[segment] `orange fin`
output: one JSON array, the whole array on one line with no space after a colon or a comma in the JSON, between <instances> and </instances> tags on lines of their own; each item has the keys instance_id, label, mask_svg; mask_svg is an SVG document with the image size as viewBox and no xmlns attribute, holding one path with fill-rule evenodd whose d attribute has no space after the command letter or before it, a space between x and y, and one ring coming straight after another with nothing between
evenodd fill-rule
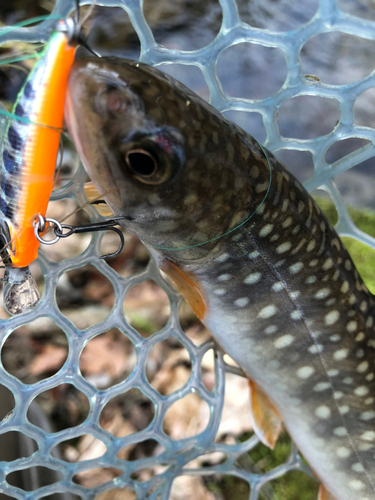
<instances>
[{"instance_id":1,"label":"orange fin","mask_svg":"<svg viewBox=\"0 0 375 500\"><path fill-rule=\"evenodd\" d=\"M276 409L264 392L251 380L249 378L251 411L251 419L254 431L261 442L270 448L273 449L282 428L282 421Z\"/></svg>"},{"instance_id":2,"label":"orange fin","mask_svg":"<svg viewBox=\"0 0 375 500\"><path fill-rule=\"evenodd\" d=\"M169 279L174 287L179 291L189 304L198 318L203 321L207 309L204 297L199 285L194 277L189 276L170 261L164 260L160 267L161 270Z\"/></svg>"},{"instance_id":3,"label":"orange fin","mask_svg":"<svg viewBox=\"0 0 375 500\"><path fill-rule=\"evenodd\" d=\"M324 487L325 486L321 484L319 490L318 496L318 500L338 500Z\"/></svg>"},{"instance_id":4,"label":"orange fin","mask_svg":"<svg viewBox=\"0 0 375 500\"><path fill-rule=\"evenodd\" d=\"M113 216L113 213L108 206L104 201L102 196L94 185L92 181L85 183L84 190L87 200L91 203L99 201L104 203L96 204L94 205L95 209L99 212L100 215L109 217Z\"/></svg>"}]
</instances>

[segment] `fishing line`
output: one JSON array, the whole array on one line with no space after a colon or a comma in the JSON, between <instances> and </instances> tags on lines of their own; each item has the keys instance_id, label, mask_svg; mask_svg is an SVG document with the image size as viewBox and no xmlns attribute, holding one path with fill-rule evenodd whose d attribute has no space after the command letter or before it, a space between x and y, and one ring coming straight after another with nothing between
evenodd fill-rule
<instances>
[{"instance_id":1,"label":"fishing line","mask_svg":"<svg viewBox=\"0 0 375 500\"><path fill-rule=\"evenodd\" d=\"M254 139L257 144L263 153L268 165L270 175L269 180L268 186L265 194L262 200L258 206L249 217L248 217L241 223L235 227L221 235L206 241L192 245L179 248L175 248L165 247L153 245L153 248L161 250L175 251L180 250L185 250L201 246L217 240L235 231L241 227L249 221L259 210L264 203L269 193L271 185L272 179L272 170L268 155L265 150L259 142Z\"/></svg>"}]
</instances>

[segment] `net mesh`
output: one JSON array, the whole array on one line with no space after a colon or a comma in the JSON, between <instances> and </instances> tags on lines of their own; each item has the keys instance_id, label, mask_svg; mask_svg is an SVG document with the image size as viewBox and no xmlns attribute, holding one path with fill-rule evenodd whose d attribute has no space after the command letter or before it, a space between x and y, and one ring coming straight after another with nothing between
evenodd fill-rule
<instances>
[{"instance_id":1,"label":"net mesh","mask_svg":"<svg viewBox=\"0 0 375 500\"><path fill-rule=\"evenodd\" d=\"M284 463L264 473L239 465L238 459L260 443L254 434L242 442L215 442L223 409L226 372L235 370L226 363L223 355L212 339L198 346L186 336L179 325L180 297L162 278L152 261L143 272L122 278L107 262L99 259L101 236L95 233L88 248L77 256L55 263L41 250L38 261L45 280L43 296L38 305L29 313L0 321L1 346L16 329L39 319L48 318L66 334L70 353L61 369L52 376L31 384L23 382L0 366L0 383L11 391L14 397L14 408L0 423L0 434L17 431L36 441L36 449L30 456L0 462L0 491L12 498L33 500L57 493L70 493L84 499L94 498L106 491L133 491L132 496L119 498L169 499L174 479L184 475L228 475L246 481L250 487L249 499L271 498L263 486L293 469L312 475L293 445L290 455ZM140 60L151 65L170 64L195 65L201 70L209 90L211 104L221 111L241 111L261 114L266 132L265 146L271 150L288 149L311 152L314 162L314 174L305 184L310 191L323 185L334 201L338 214L337 230L341 236L350 236L375 248L375 239L356 228L351 220L344 201L333 181L335 176L374 156L373 129L354 124L353 105L358 96L375 85L375 73L351 83L342 85L325 84L312 75L305 75L301 68L300 55L303 45L319 33L340 32L370 40L375 40L375 23L341 11L335 0L320 0L316 13L309 21L290 31L276 32L254 27L241 21L235 0L220 0L222 22L220 31L213 41L200 49L189 51L169 49L156 43L153 34L143 14L141 0L99 0L96 4L107 7L121 7L126 11L141 43ZM231 97L224 92L216 70L218 58L225 49L244 42L280 49L285 57L288 72L285 82L277 92L263 99L247 99ZM61 312L56 300L56 285L65 272L88 265L93 266L111 282L115 295L114 305L106 318L87 328L79 329ZM83 377L79 368L80 354L89 341L99 334L115 328L129 339L135 348L136 364L126 379L106 389L100 389ZM336 100L340 107L340 118L331 132L313 139L295 139L283 137L278 128L278 110L285 101L298 96L316 96ZM81 424L54 433L31 423L30 405L37 395L69 383L88 398L89 412ZM131 325L123 310L124 300L131 287L148 279L153 279L168 296L172 308L166 327L144 339ZM190 378L179 390L163 396L149 384L145 368L148 356L154 346L170 337L176 339L188 352L192 365ZM104 429L98 422L103 408L114 398L136 388L153 403L154 415L150 423L140 432L118 437ZM197 395L209 406L209 420L203 431L186 439L174 440L163 431L163 420L168 409L177 401L193 393ZM60 443L77 438L86 434L92 435L106 445L106 452L99 457L76 463L67 463L51 451ZM9 31L0 30L0 42L47 42L56 20L48 19L37 26ZM118 453L123 447L154 438L165 448L159 455L126 462L118 457ZM35 483L26 492L9 479L10 474L33 467L47 468L54 482L46 485ZM80 207L87 202L82 189L87 176L81 166L67 185L54 191L52 200L73 199ZM331 164L326 163L325 156L331 144L349 138L367 139L370 143ZM76 474L98 468L116 469L118 477L88 489L73 480ZM201 366L203 356L212 349L215 353L214 364L215 382L211 391L202 383ZM196 459L215 452L226 458L205 467L185 468ZM51 15L65 17L74 9L74 0L57 0ZM155 474L142 481L135 479L134 472L153 467ZM101 218L91 206L85 209L93 221Z\"/></svg>"}]
</instances>

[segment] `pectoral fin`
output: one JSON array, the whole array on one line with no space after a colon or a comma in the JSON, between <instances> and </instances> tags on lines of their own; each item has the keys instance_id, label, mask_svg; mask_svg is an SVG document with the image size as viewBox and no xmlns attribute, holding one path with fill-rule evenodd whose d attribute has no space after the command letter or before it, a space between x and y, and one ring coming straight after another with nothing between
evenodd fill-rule
<instances>
[{"instance_id":1,"label":"pectoral fin","mask_svg":"<svg viewBox=\"0 0 375 500\"><path fill-rule=\"evenodd\" d=\"M160 266L161 270L185 299L191 307L198 318L203 321L206 311L206 305L202 291L199 285L194 278L195 277L190 276L170 261L165 260Z\"/></svg>"},{"instance_id":2,"label":"pectoral fin","mask_svg":"<svg viewBox=\"0 0 375 500\"><path fill-rule=\"evenodd\" d=\"M99 213L100 215L109 217L113 216L113 213L105 202L102 196L91 181L86 183L85 184L84 189L85 195L88 201L95 206L95 208Z\"/></svg>"},{"instance_id":3,"label":"pectoral fin","mask_svg":"<svg viewBox=\"0 0 375 500\"><path fill-rule=\"evenodd\" d=\"M318 496L318 500L337 500L321 483L319 490Z\"/></svg>"},{"instance_id":4,"label":"pectoral fin","mask_svg":"<svg viewBox=\"0 0 375 500\"><path fill-rule=\"evenodd\" d=\"M261 442L270 448L273 449L282 428L282 421L275 407L269 400L265 393L251 380L249 380L250 392L251 414L251 419L254 431Z\"/></svg>"}]
</instances>

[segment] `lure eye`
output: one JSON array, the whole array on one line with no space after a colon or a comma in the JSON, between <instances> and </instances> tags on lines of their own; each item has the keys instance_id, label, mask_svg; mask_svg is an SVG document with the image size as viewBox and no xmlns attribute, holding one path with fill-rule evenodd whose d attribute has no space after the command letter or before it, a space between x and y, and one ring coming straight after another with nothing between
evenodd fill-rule
<instances>
[{"instance_id":1,"label":"lure eye","mask_svg":"<svg viewBox=\"0 0 375 500\"><path fill-rule=\"evenodd\" d=\"M158 165L154 157L148 152L144 150L140 149L134 149L127 152L125 159L126 164L131 172L137 177L147 182L148 178L150 178L156 173L158 169Z\"/></svg>"}]
</instances>

